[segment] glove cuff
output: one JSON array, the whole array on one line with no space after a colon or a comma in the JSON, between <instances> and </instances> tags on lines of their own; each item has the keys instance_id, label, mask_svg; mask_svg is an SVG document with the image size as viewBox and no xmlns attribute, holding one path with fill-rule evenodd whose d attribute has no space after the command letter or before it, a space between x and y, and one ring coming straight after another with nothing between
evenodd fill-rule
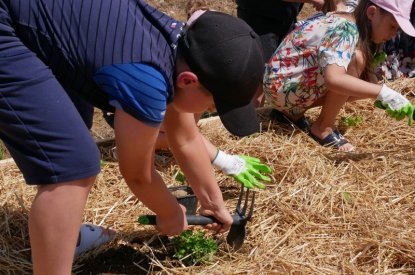
<instances>
[{"instance_id":1,"label":"glove cuff","mask_svg":"<svg viewBox=\"0 0 415 275\"><path fill-rule=\"evenodd\" d=\"M230 156L224 152L218 149L218 151L213 161L212 160L212 164L216 167L220 169L223 169L229 161L229 158Z\"/></svg>"},{"instance_id":2,"label":"glove cuff","mask_svg":"<svg viewBox=\"0 0 415 275\"><path fill-rule=\"evenodd\" d=\"M211 162L213 164L215 161L220 151L218 148L215 156Z\"/></svg>"},{"instance_id":3,"label":"glove cuff","mask_svg":"<svg viewBox=\"0 0 415 275\"><path fill-rule=\"evenodd\" d=\"M404 96L392 89L391 89L385 85L383 85L381 90L379 93L378 98L385 107L393 111L396 111L401 109L405 107L410 103Z\"/></svg>"},{"instance_id":4,"label":"glove cuff","mask_svg":"<svg viewBox=\"0 0 415 275\"><path fill-rule=\"evenodd\" d=\"M378 100L382 102L391 98L395 96L396 96L397 92L390 88L386 85L384 84L381 89L377 97L377 101Z\"/></svg>"},{"instance_id":5,"label":"glove cuff","mask_svg":"<svg viewBox=\"0 0 415 275\"><path fill-rule=\"evenodd\" d=\"M231 155L227 154L220 150L219 149L217 155L215 158L212 163L215 167L221 169L225 175L238 175L243 171L246 169L245 162L245 160L244 160L238 156L234 155Z\"/></svg>"}]
</instances>

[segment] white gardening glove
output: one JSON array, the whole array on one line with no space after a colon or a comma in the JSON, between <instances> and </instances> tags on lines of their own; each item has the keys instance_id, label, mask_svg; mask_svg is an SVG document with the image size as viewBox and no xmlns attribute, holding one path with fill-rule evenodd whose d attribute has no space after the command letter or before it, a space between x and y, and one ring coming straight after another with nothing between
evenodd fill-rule
<instances>
[{"instance_id":1,"label":"white gardening glove","mask_svg":"<svg viewBox=\"0 0 415 275\"><path fill-rule=\"evenodd\" d=\"M412 127L413 119L414 107L404 96L390 88L385 85L383 85L375 103L376 107L386 110L389 116L398 120L403 120L407 115L408 119L408 125Z\"/></svg>"},{"instance_id":2,"label":"white gardening glove","mask_svg":"<svg viewBox=\"0 0 415 275\"><path fill-rule=\"evenodd\" d=\"M220 150L218 152L215 158L212 163L216 167L222 170L224 174L232 176L243 185L248 188L252 188L256 187L261 189L265 187L265 185L257 180L270 181L272 180L267 176L262 175L259 171L266 173L271 173L271 168L265 164L261 163L259 159L247 156L239 155L231 155L227 154Z\"/></svg>"}]
</instances>

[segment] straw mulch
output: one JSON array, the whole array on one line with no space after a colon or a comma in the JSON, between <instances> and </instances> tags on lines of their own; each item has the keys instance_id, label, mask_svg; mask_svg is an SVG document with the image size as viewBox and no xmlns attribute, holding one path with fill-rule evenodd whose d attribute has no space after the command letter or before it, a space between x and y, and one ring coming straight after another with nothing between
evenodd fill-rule
<instances>
[{"instance_id":1,"label":"straw mulch","mask_svg":"<svg viewBox=\"0 0 415 275\"><path fill-rule=\"evenodd\" d=\"M237 139L229 135L217 119L203 120L200 129L214 144L229 153L255 156L272 167L272 182L263 190L257 192L253 219L247 226L247 236L242 249L236 252L229 249L225 243L221 243L215 261L209 265L186 267L173 259L169 238L157 235L153 227L140 225L135 221L138 216L149 212L129 191L118 170L118 165L113 157L114 147L111 141L102 144L104 163L100 174L89 198L83 221L115 228L119 232L115 240L78 258L74 264L74 273L85 274L267 274L361 274L374 273L415 274L415 209L414 205L415 191L413 177L415 164L414 145L415 130L403 121L397 122L387 117L383 111L373 108L371 100L346 105L339 116L360 116L364 121L356 127L338 126L344 134L359 150L354 154L342 153L320 146L306 135L292 127L270 122L267 117L268 110L259 111L262 118L262 132L247 138ZM0 165L0 274L31 274L30 253L27 228L27 216L36 188L25 185L20 173L14 164ZM178 185L174 178L179 168L168 151L158 151L155 165L167 184ZM240 184L216 171L218 181L229 209L233 211ZM171 7L172 1L151 1L176 17L183 16L183 6L186 1L181 0ZM104 125L97 112L98 121L92 132L95 138L101 141L112 136L112 131ZM390 86L409 95L415 87L414 79L405 79L389 83ZM218 8L234 13L232 1L211 1ZM306 115L314 119L318 110L310 110ZM225 236L214 236L219 242L224 240Z\"/></svg>"},{"instance_id":2,"label":"straw mulch","mask_svg":"<svg viewBox=\"0 0 415 275\"><path fill-rule=\"evenodd\" d=\"M292 127L270 122L267 118L268 109L260 111L262 119L262 132L246 138L236 139L229 135L217 119L203 120L200 127L202 132L219 147L229 153L256 156L273 168L272 182L263 190L257 192L253 221L247 224L247 238L241 250L233 253L223 242L212 265L185 267L172 258L172 253L168 237L159 237L153 227L140 225L135 221L138 216L149 212L130 192L123 181L118 170L118 164L108 155L86 207L84 221L114 228L120 232L114 241L81 257L75 262L74 271L83 274L138 274L142 273L185 274L257 274L290 273L307 274L414 273L415 267L415 190L413 176L415 164L414 143L415 130L403 121L397 122L387 117L383 111L372 108L372 102L368 100L349 104L342 111L341 116L361 116L364 121L356 127L340 126L344 134L359 150L354 154L342 153L320 146L306 135ZM27 231L27 214L36 189L26 185L14 164L1 166L0 205L0 273L19 274L31 273L30 250ZM178 168L169 152L160 150L157 154L157 168L168 185L178 185L174 178ZM217 178L228 206L233 212L239 187L238 183L216 170ZM412 91L413 80L403 80L390 83L395 89ZM312 119L316 116L317 109L306 113ZM223 241L226 236L216 236L217 241Z\"/></svg>"}]
</instances>

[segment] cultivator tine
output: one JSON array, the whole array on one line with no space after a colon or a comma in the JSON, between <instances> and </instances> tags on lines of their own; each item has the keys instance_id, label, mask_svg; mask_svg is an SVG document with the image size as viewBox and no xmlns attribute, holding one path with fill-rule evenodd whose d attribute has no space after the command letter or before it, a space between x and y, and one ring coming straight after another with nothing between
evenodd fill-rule
<instances>
[{"instance_id":1,"label":"cultivator tine","mask_svg":"<svg viewBox=\"0 0 415 275\"><path fill-rule=\"evenodd\" d=\"M232 225L227 237L227 243L231 245L233 249L238 250L242 245L244 241L246 233L246 229L245 229L247 221L251 219L253 214L254 205L255 197L255 192L252 191L252 199L249 198L251 192L249 188L246 188L246 192L244 186L242 186L239 195L238 201L236 205L236 218L240 221L237 223ZM244 202L241 201L244 200Z\"/></svg>"},{"instance_id":2,"label":"cultivator tine","mask_svg":"<svg viewBox=\"0 0 415 275\"><path fill-rule=\"evenodd\" d=\"M254 206L255 200L255 192L253 192L252 199L251 198L251 203L249 213L246 217L248 221L250 221L253 215Z\"/></svg>"},{"instance_id":3,"label":"cultivator tine","mask_svg":"<svg viewBox=\"0 0 415 275\"><path fill-rule=\"evenodd\" d=\"M250 220L253 214L254 203L255 199L255 192L252 192L252 199L249 199L250 195L250 189L246 187L246 192L244 192L245 187L242 187L239 196L238 201L236 207L236 212L237 214L245 219ZM242 204L242 197L246 197L244 198L243 207ZM249 212L247 216L247 214L248 204L249 206ZM241 210L241 205L242 207L242 209Z\"/></svg>"},{"instance_id":4,"label":"cultivator tine","mask_svg":"<svg viewBox=\"0 0 415 275\"><path fill-rule=\"evenodd\" d=\"M238 215L242 215L241 212L241 204L244 191L244 187L242 186L240 191L238 201L236 205L236 212Z\"/></svg>"}]
</instances>

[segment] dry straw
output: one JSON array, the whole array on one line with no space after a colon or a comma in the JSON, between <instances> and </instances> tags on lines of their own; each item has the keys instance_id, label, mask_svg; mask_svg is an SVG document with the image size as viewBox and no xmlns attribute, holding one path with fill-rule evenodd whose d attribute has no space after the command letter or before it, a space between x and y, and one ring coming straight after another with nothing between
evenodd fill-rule
<instances>
[{"instance_id":1,"label":"dry straw","mask_svg":"<svg viewBox=\"0 0 415 275\"><path fill-rule=\"evenodd\" d=\"M253 221L248 224L246 241L242 249L237 252L230 251L223 243L213 265L198 267L184 267L172 259L168 246L169 242L165 237L159 238L153 227L139 225L136 221L138 215L150 212L133 197L120 176L117 162L106 161L89 198L84 217L84 221L115 228L120 233L113 242L76 260L74 272L98 272L91 263L95 260L101 260L100 273L115 273L115 263L110 261L118 252L118 263L129 267L123 271L148 272L170 274L260 274L289 273L308 274L413 273L415 266L414 170L415 164L414 146L415 128L407 126L405 121L395 121L386 116L383 111L373 108L371 100L346 105L340 116L361 116L364 122L354 127L340 127L344 134L357 148L358 152L354 154L343 153L320 146L306 135L293 127L270 122L267 118L268 110L261 110L262 133L240 139L231 137L216 118L206 119L200 125L201 131L219 147L229 153L256 156L273 168L272 181L264 190L258 191ZM25 185L20 174L14 165L1 166L0 207L1 222L0 227L0 273L20 274L31 273L30 256L27 228L27 214L36 189ZM169 152L161 150L158 154L157 168L167 183L175 185L174 175L178 168ZM229 209L234 207L238 190L238 182L215 171ZM404 80L389 84L397 89L410 91L414 81ZM311 119L315 117L317 110L306 113ZM106 266L103 257L112 264ZM123 253L127 246L131 253ZM121 266L116 271L123 274ZM219 241L226 236L218 236Z\"/></svg>"},{"instance_id":2,"label":"dry straw","mask_svg":"<svg viewBox=\"0 0 415 275\"><path fill-rule=\"evenodd\" d=\"M106 161L89 198L85 212L84 221L114 228L119 232L114 241L77 259L73 270L82 274L137 274L141 273L168 274L371 274L415 274L415 194L414 177L415 157L414 153L415 128L407 126L405 121L395 121L386 116L384 112L373 108L372 101L367 100L346 105L339 116L360 116L364 121L356 127L339 126L345 137L357 147L358 152L354 154L342 153L320 146L306 135L293 127L270 122L267 115L269 110L261 110L262 132L247 138L235 139L228 134L217 119L205 120L200 126L202 132L217 146L229 153L255 156L273 168L272 181L264 190L258 191L253 220L248 224L246 242L240 251L234 253L222 242L216 260L210 265L195 267L184 267L172 259L167 238L159 236L152 226L141 226L136 221L137 216L150 212L131 193L120 175L117 162L113 161L113 145L103 146L103 155ZM30 253L27 228L27 217L31 201L36 191L34 187L27 187L14 164L0 166L0 274L31 274ZM169 151L159 151L156 166L167 184L179 184L173 179L178 168ZM234 207L239 186L233 179L215 171L229 209ZM174 16L183 15L184 0L177 7L170 1L152 1ZM388 84L394 88L409 95L415 87L414 79L402 79ZM108 138L113 131L94 125L93 134L98 139ZM306 112L311 119L315 118L317 110ZM231 11L234 6L228 3L225 9ZM222 2L212 1L220 9ZM227 236L217 236L218 241L223 240Z\"/></svg>"}]
</instances>

